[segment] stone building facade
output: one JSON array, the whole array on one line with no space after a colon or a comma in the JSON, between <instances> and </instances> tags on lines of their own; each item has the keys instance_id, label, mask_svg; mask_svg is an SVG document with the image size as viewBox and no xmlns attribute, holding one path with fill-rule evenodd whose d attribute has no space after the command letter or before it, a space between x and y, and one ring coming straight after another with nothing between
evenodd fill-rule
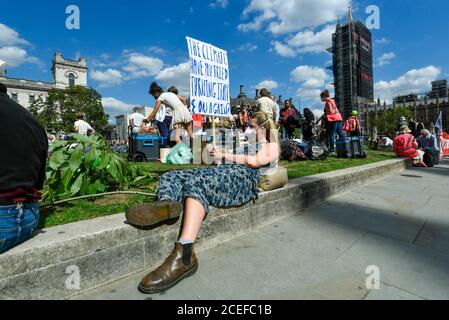
<instances>
[{"instance_id":1,"label":"stone building facade","mask_svg":"<svg viewBox=\"0 0 449 320\"><path fill-rule=\"evenodd\" d=\"M0 74L0 82L7 86L9 97L24 107L28 109L37 98L41 97L45 102L50 91L54 89L65 89L72 85L88 87L87 76L87 60L81 57L78 61L65 59L61 53L55 53L52 63L52 70L53 82L47 82L7 77L5 73Z\"/></svg>"}]
</instances>

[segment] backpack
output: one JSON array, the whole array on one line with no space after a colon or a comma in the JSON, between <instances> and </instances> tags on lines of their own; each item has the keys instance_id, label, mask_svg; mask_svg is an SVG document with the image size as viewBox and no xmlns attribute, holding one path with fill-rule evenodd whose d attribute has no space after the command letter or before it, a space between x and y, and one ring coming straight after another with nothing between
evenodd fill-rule
<instances>
[{"instance_id":1,"label":"backpack","mask_svg":"<svg viewBox=\"0 0 449 320\"><path fill-rule=\"evenodd\" d=\"M329 154L328 148L323 144L317 141L312 141L309 145L307 156L309 160L316 161L321 161L326 160Z\"/></svg>"},{"instance_id":2,"label":"backpack","mask_svg":"<svg viewBox=\"0 0 449 320\"><path fill-rule=\"evenodd\" d=\"M297 143L296 143L292 141L287 141L282 143L281 148L281 155L282 159L289 161L298 161L307 160L307 158L302 150Z\"/></svg>"},{"instance_id":3,"label":"backpack","mask_svg":"<svg viewBox=\"0 0 449 320\"><path fill-rule=\"evenodd\" d=\"M350 117L345 123L343 129L343 131L348 132L355 132L357 129L357 119L354 117Z\"/></svg>"}]
</instances>

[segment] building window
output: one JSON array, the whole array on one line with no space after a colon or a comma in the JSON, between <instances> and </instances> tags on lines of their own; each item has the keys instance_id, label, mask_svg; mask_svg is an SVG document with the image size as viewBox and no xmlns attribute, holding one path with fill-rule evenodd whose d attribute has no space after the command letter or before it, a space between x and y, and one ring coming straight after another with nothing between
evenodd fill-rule
<instances>
[{"instance_id":1,"label":"building window","mask_svg":"<svg viewBox=\"0 0 449 320\"><path fill-rule=\"evenodd\" d=\"M29 98L29 104L33 104L35 101L35 96L34 95L30 95Z\"/></svg>"},{"instance_id":2,"label":"building window","mask_svg":"<svg viewBox=\"0 0 449 320\"><path fill-rule=\"evenodd\" d=\"M68 77L69 77L69 86L74 86L75 84L75 75L72 73L70 73Z\"/></svg>"},{"instance_id":3,"label":"building window","mask_svg":"<svg viewBox=\"0 0 449 320\"><path fill-rule=\"evenodd\" d=\"M11 95L11 99L17 103L18 101L18 94L16 93L12 93Z\"/></svg>"}]
</instances>

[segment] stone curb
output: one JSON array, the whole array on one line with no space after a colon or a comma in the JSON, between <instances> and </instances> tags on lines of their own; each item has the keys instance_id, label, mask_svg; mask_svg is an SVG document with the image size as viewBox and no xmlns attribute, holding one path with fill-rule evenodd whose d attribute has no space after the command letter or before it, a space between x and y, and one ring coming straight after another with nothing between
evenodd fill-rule
<instances>
[{"instance_id":1,"label":"stone curb","mask_svg":"<svg viewBox=\"0 0 449 320\"><path fill-rule=\"evenodd\" d=\"M171 250L180 230L180 221L170 226L163 226L151 231L140 231L126 225L124 215L120 214L46 229L34 238L22 245L0 256L0 299L67 299L128 276L153 268L162 262ZM412 166L409 161L397 159L293 180L284 189L262 193L257 201L239 208L225 209L214 209L204 224L196 247L198 252L222 242L230 240L242 234L271 223L299 213L310 205L402 171ZM76 288L77 283L72 281L79 269L80 289Z\"/></svg>"}]
</instances>

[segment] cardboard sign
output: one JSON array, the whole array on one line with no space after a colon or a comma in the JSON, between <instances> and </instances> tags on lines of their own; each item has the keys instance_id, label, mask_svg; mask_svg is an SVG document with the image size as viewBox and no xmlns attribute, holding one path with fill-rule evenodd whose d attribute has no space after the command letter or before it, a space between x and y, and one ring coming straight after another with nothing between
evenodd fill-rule
<instances>
[{"instance_id":1,"label":"cardboard sign","mask_svg":"<svg viewBox=\"0 0 449 320\"><path fill-rule=\"evenodd\" d=\"M231 115L229 70L228 55L226 51L209 44L187 37L190 61L190 101L192 114L197 114L222 117L228 117Z\"/></svg>"}]
</instances>

